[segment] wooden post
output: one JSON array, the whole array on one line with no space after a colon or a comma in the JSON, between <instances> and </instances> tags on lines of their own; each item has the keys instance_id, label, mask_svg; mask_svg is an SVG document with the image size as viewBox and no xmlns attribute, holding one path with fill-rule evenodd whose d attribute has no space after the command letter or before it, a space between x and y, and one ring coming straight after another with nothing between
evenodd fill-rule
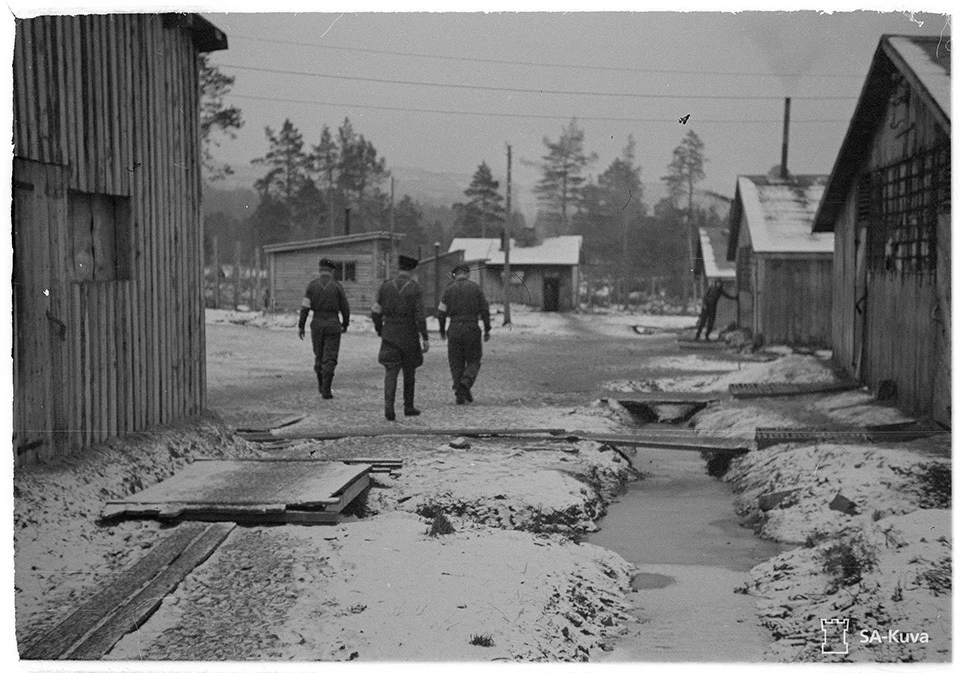
<instances>
[{"instance_id":1,"label":"wooden post","mask_svg":"<svg viewBox=\"0 0 960 673\"><path fill-rule=\"evenodd\" d=\"M220 285L219 280L220 268L218 252L218 237L214 236L212 241L213 249L212 251L214 276L213 305L215 309L220 309Z\"/></svg>"},{"instance_id":2,"label":"wooden post","mask_svg":"<svg viewBox=\"0 0 960 673\"><path fill-rule=\"evenodd\" d=\"M503 277L504 317L503 326L511 324L510 301L511 274L510 265L511 207L511 162L512 160L511 147L508 143L507 148L507 173L506 196L504 235L504 264Z\"/></svg>"},{"instance_id":3,"label":"wooden post","mask_svg":"<svg viewBox=\"0 0 960 673\"><path fill-rule=\"evenodd\" d=\"M262 308L261 293L261 266L260 249L257 245L254 250L254 272L255 276L253 286L253 291L252 310L259 310Z\"/></svg>"},{"instance_id":4,"label":"wooden post","mask_svg":"<svg viewBox=\"0 0 960 673\"><path fill-rule=\"evenodd\" d=\"M434 265L433 264L434 272L434 298L432 310L436 310L440 302L440 262L439 258L440 254L440 243L438 240L434 245L435 250Z\"/></svg>"},{"instance_id":5,"label":"wooden post","mask_svg":"<svg viewBox=\"0 0 960 673\"><path fill-rule=\"evenodd\" d=\"M234 310L238 310L240 299L240 281L241 259L241 242L238 240L235 245L234 281L234 291L233 304Z\"/></svg>"}]
</instances>

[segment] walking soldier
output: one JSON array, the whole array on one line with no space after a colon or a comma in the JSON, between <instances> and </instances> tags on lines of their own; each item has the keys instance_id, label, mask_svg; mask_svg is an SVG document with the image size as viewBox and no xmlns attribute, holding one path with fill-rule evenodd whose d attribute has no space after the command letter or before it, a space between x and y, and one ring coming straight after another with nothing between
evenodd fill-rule
<instances>
[{"instance_id":1,"label":"walking soldier","mask_svg":"<svg viewBox=\"0 0 960 673\"><path fill-rule=\"evenodd\" d=\"M304 339L306 321L309 313L313 310L313 318L311 324L311 335L315 361L314 367L317 377L320 394L325 400L333 397L331 387L337 362L342 333L347 331L350 315L349 304L342 286L333 278L335 263L325 258L319 261L319 277L310 282L302 301L299 322L299 338Z\"/></svg>"},{"instance_id":2,"label":"walking soldier","mask_svg":"<svg viewBox=\"0 0 960 673\"><path fill-rule=\"evenodd\" d=\"M469 266L462 263L453 269L454 280L444 291L438 310L440 337L448 341L448 358L457 405L473 401L471 389L479 373L482 354L481 334L477 320L482 320L484 327L483 341L489 341L491 327L488 303L479 285L469 280ZM449 331L445 329L448 317L450 321Z\"/></svg>"},{"instance_id":3,"label":"walking soldier","mask_svg":"<svg viewBox=\"0 0 960 673\"><path fill-rule=\"evenodd\" d=\"M397 277L386 281L380 287L371 315L377 334L382 338L378 360L385 368L385 416L387 420L395 420L394 404L399 373L403 371L403 389L404 415L417 417L421 412L414 406L416 368L423 364L423 354L430 349L421 287L410 273L419 264L416 259L401 255L398 260L399 270Z\"/></svg>"}]
</instances>

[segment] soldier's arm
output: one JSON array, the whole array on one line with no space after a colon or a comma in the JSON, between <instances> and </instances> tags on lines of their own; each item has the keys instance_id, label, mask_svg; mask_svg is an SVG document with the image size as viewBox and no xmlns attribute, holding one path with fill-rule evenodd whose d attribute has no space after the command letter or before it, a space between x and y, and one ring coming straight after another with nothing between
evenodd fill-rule
<instances>
[{"instance_id":1,"label":"soldier's arm","mask_svg":"<svg viewBox=\"0 0 960 673\"><path fill-rule=\"evenodd\" d=\"M445 338L448 303L448 297L449 291L445 291L438 306L438 311L437 315L439 324L439 333L441 338Z\"/></svg>"},{"instance_id":2,"label":"soldier's arm","mask_svg":"<svg viewBox=\"0 0 960 673\"><path fill-rule=\"evenodd\" d=\"M350 319L350 309L348 299L342 286L338 284L338 293L339 307L342 319L342 329L345 333L348 327Z\"/></svg>"},{"instance_id":3,"label":"soldier's arm","mask_svg":"<svg viewBox=\"0 0 960 673\"><path fill-rule=\"evenodd\" d=\"M303 338L305 331L305 327L308 316L311 310L311 300L310 287L308 286L307 291L301 303L300 313L298 325L298 329L300 337Z\"/></svg>"},{"instance_id":4,"label":"soldier's arm","mask_svg":"<svg viewBox=\"0 0 960 673\"><path fill-rule=\"evenodd\" d=\"M480 317L484 325L484 329L485 333L489 333L491 330L491 321L488 301L484 295L482 290L478 288L480 311Z\"/></svg>"},{"instance_id":5,"label":"soldier's arm","mask_svg":"<svg viewBox=\"0 0 960 673\"><path fill-rule=\"evenodd\" d=\"M378 293L377 299L371 309L371 316L377 335L381 334L383 324L382 307L381 303L383 292L383 287L382 285Z\"/></svg>"},{"instance_id":6,"label":"soldier's arm","mask_svg":"<svg viewBox=\"0 0 960 673\"><path fill-rule=\"evenodd\" d=\"M421 289L418 285L415 290L414 313L414 319L423 341L429 341L429 336L427 330L425 308Z\"/></svg>"}]
</instances>

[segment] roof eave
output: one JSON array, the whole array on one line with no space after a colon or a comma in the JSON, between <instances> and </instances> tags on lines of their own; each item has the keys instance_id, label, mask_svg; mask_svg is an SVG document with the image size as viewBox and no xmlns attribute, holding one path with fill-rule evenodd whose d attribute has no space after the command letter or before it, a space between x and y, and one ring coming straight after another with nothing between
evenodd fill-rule
<instances>
[{"instance_id":1,"label":"roof eave","mask_svg":"<svg viewBox=\"0 0 960 673\"><path fill-rule=\"evenodd\" d=\"M168 13L163 15L163 22L165 27L174 27L186 29L191 33L194 45L198 52L210 52L228 49L227 35L208 20L196 13Z\"/></svg>"}]
</instances>

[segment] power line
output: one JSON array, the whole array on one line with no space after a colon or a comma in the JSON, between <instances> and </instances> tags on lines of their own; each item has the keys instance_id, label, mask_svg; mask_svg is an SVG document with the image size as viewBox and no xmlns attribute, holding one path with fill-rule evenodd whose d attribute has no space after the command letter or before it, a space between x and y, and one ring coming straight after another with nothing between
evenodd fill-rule
<instances>
[{"instance_id":1,"label":"power line","mask_svg":"<svg viewBox=\"0 0 960 673\"><path fill-rule=\"evenodd\" d=\"M619 97L649 99L743 100L771 100L782 101L784 96L740 96L697 94L679 94L675 95L630 93L576 91L541 89L526 89L522 88L412 81L339 75L235 65L223 63L219 66L241 70L340 80L447 88L516 93L535 93L557 95L577 95L607 97ZM857 96L793 96L793 100L855 100Z\"/></svg>"},{"instance_id":2,"label":"power line","mask_svg":"<svg viewBox=\"0 0 960 673\"><path fill-rule=\"evenodd\" d=\"M388 111L490 117L561 120L565 121L574 116L579 120L643 123L677 123L677 118L644 119L640 118L586 116L574 115L545 115L493 112L485 112L427 109L392 106L380 106L340 102L326 102L322 101L243 95L230 93L231 97L242 99L292 103L319 106L344 107ZM699 119L694 116L690 121L696 123L732 124L782 124L782 119L759 120L737 119ZM808 120L792 119L792 123L847 123L850 119L812 119Z\"/></svg>"},{"instance_id":3,"label":"power line","mask_svg":"<svg viewBox=\"0 0 960 673\"><path fill-rule=\"evenodd\" d=\"M741 76L779 78L785 78L807 76L821 78L863 80L865 74L848 74L782 73L742 72L648 68L633 68L621 66L604 66L580 64L567 64L544 62L498 59L453 56L341 46L231 34L230 39L236 38L254 41L360 53L418 58L459 62L530 66L593 71L626 72L645 74L689 74L719 76Z\"/></svg>"}]
</instances>

